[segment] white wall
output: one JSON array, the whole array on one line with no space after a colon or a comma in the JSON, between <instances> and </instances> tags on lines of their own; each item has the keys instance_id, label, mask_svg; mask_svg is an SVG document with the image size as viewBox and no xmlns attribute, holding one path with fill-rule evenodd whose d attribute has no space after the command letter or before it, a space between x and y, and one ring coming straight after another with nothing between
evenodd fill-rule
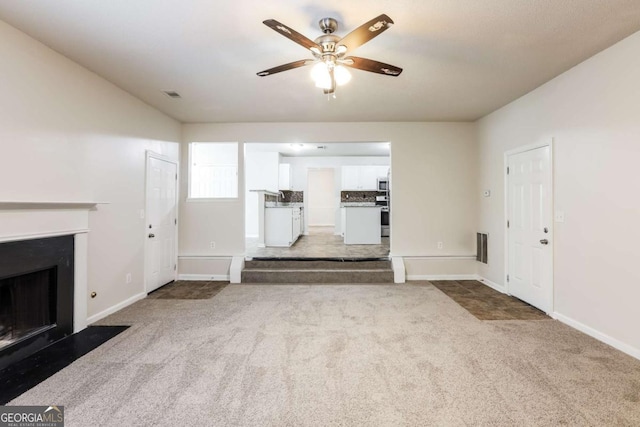
<instances>
[{"instance_id":1,"label":"white wall","mask_svg":"<svg viewBox=\"0 0 640 427\"><path fill-rule=\"evenodd\" d=\"M177 160L181 128L179 123L162 114L89 71L60 55L15 29L0 21L0 94L0 159L0 200L69 201L95 200L109 202L90 214L88 292L97 291L97 297L88 301L88 315L92 316L143 292L143 266L144 220L139 217L144 207L145 150L152 150ZM125 285L125 276L131 272L133 282Z\"/></svg>"},{"instance_id":2,"label":"white wall","mask_svg":"<svg viewBox=\"0 0 640 427\"><path fill-rule=\"evenodd\" d=\"M391 229L391 250L393 255L432 256L453 255L467 255L475 253L475 236L478 198L476 188L477 166L476 125L467 123L235 123L231 124L184 124L183 129L183 159L190 141L254 141L288 143L303 141L311 143L344 142L378 142L391 141L391 167L393 174ZM181 203L180 253L213 256L243 255L244 251L244 220L244 197L236 202ZM182 188L186 185L185 167L182 167ZM210 249L209 240L216 240L216 249ZM437 241L445 242L442 250L437 249ZM298 179L294 177L294 185L298 186Z\"/></svg>"},{"instance_id":3,"label":"white wall","mask_svg":"<svg viewBox=\"0 0 640 427\"><path fill-rule=\"evenodd\" d=\"M245 180L246 184L245 195L245 237L259 237L258 193L249 190L266 190L277 193L279 186L279 172L280 154L277 152L253 152L247 149L245 152Z\"/></svg>"},{"instance_id":4,"label":"white wall","mask_svg":"<svg viewBox=\"0 0 640 427\"><path fill-rule=\"evenodd\" d=\"M480 199L479 228L491 233L489 248L489 265L480 268L480 274L497 284L504 284L504 191L503 152L512 148L554 139L554 184L555 210L565 212L565 223L554 223L554 310L563 320L640 357L640 309L640 271L637 267L640 237L640 180L637 172L640 159L640 39L640 33L636 33L549 82L527 95L479 121L479 149L480 177L476 190L491 189L492 197Z\"/></svg>"}]
</instances>

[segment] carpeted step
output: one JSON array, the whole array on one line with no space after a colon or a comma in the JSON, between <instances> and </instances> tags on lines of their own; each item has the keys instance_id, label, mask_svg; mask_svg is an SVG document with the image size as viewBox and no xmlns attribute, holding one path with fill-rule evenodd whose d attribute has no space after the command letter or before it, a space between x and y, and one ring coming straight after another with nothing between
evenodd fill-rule
<instances>
[{"instance_id":1,"label":"carpeted step","mask_svg":"<svg viewBox=\"0 0 640 427\"><path fill-rule=\"evenodd\" d=\"M241 283L393 283L394 279L391 262L386 260L358 261L310 260L254 260L245 262L245 268L242 272Z\"/></svg>"},{"instance_id":2,"label":"carpeted step","mask_svg":"<svg viewBox=\"0 0 640 427\"><path fill-rule=\"evenodd\" d=\"M342 260L320 259L302 259L298 260L290 259L281 259L259 260L245 260L245 269L271 269L275 270L292 269L298 270L303 269L343 270L384 270L391 269L391 262L387 260Z\"/></svg>"}]
</instances>

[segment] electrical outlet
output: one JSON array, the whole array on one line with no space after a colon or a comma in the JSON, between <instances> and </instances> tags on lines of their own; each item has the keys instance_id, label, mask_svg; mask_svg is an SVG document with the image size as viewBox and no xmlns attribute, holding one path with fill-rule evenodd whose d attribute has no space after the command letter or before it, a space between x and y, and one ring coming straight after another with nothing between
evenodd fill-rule
<instances>
[{"instance_id":1,"label":"electrical outlet","mask_svg":"<svg viewBox=\"0 0 640 427\"><path fill-rule=\"evenodd\" d=\"M443 242L437 242L437 248L439 249L443 249Z\"/></svg>"},{"instance_id":2,"label":"electrical outlet","mask_svg":"<svg viewBox=\"0 0 640 427\"><path fill-rule=\"evenodd\" d=\"M215 249L216 247L216 243L215 241L211 241L210 243L210 247L211 249Z\"/></svg>"},{"instance_id":3,"label":"electrical outlet","mask_svg":"<svg viewBox=\"0 0 640 427\"><path fill-rule=\"evenodd\" d=\"M131 273L127 273L126 276L125 281L126 279L126 284L128 284L132 283L132 275Z\"/></svg>"}]
</instances>

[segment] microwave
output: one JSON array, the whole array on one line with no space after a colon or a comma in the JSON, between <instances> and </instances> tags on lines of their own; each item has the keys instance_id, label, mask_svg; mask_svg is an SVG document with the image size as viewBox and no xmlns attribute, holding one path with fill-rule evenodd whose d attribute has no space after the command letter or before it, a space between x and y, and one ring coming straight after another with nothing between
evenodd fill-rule
<instances>
[{"instance_id":1,"label":"microwave","mask_svg":"<svg viewBox=\"0 0 640 427\"><path fill-rule=\"evenodd\" d=\"M389 191L389 181L387 177L383 177L385 178L378 178L377 181L377 191L381 192L385 192Z\"/></svg>"}]
</instances>

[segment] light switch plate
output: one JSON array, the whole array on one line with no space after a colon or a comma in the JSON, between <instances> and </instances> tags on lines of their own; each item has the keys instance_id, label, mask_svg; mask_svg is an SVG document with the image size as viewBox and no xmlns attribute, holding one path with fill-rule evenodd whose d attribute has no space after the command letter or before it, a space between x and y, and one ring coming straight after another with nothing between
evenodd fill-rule
<instances>
[{"instance_id":1,"label":"light switch plate","mask_svg":"<svg viewBox=\"0 0 640 427\"><path fill-rule=\"evenodd\" d=\"M563 223L565 220L565 215L563 211L556 211L554 215L554 221L558 223Z\"/></svg>"}]
</instances>

